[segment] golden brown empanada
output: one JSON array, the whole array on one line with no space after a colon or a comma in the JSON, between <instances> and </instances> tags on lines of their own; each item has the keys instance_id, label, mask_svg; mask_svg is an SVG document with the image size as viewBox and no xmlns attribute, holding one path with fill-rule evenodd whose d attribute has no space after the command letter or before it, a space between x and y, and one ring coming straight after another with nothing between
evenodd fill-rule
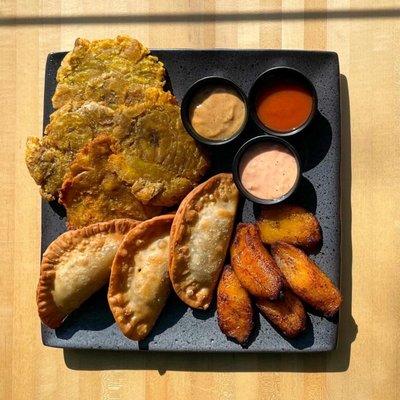
<instances>
[{"instance_id":1,"label":"golden brown empanada","mask_svg":"<svg viewBox=\"0 0 400 400\"><path fill-rule=\"evenodd\" d=\"M239 197L237 189L230 174L222 173L212 177L189 193L179 207L172 228L173 235L171 236L169 273L175 292L185 303L194 308L207 309L209 305L223 265L232 232Z\"/></svg>"},{"instance_id":2,"label":"golden brown empanada","mask_svg":"<svg viewBox=\"0 0 400 400\"><path fill-rule=\"evenodd\" d=\"M114 256L125 234L139 223L135 220L125 219L119 219L95 224L80 229L66 232L51 243L45 252L42 259L39 282L37 290L37 302L39 315L43 323L52 328L59 327L67 315L77 308L94 293L107 283Z\"/></svg>"},{"instance_id":3,"label":"golden brown empanada","mask_svg":"<svg viewBox=\"0 0 400 400\"><path fill-rule=\"evenodd\" d=\"M154 325L166 302L170 291L170 282L168 274L168 258L170 230L174 215L170 214L156 217L141 223L126 235L117 252L112 267L108 295L108 299L111 310L118 325L124 335L133 340L140 340L147 336Z\"/></svg>"}]
</instances>

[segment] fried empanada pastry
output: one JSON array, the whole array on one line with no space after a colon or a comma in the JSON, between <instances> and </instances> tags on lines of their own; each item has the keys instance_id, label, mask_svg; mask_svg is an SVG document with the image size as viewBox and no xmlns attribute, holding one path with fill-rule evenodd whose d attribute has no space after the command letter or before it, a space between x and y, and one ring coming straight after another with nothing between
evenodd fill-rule
<instances>
[{"instance_id":1,"label":"fried empanada pastry","mask_svg":"<svg viewBox=\"0 0 400 400\"><path fill-rule=\"evenodd\" d=\"M227 264L223 271L217 289L217 311L218 323L221 330L225 335L236 340L242 344L246 342L253 328L253 309L250 297L246 290L242 287L231 266Z\"/></svg>"},{"instance_id":2,"label":"fried empanada pastry","mask_svg":"<svg viewBox=\"0 0 400 400\"><path fill-rule=\"evenodd\" d=\"M321 240L321 230L318 221L314 215L303 208L299 206L286 204L271 205L263 206L261 210L260 216L257 222L261 233L261 238L264 243L268 244L272 244L276 242L281 241L308 249L314 249Z\"/></svg>"},{"instance_id":3,"label":"fried empanada pastry","mask_svg":"<svg viewBox=\"0 0 400 400\"><path fill-rule=\"evenodd\" d=\"M277 242L271 246L272 254L278 266L282 272L291 290L303 301L327 317L333 316L339 309L342 301L342 297L339 291L326 274L301 250L289 244L282 242Z\"/></svg>"},{"instance_id":4,"label":"fried empanada pastry","mask_svg":"<svg viewBox=\"0 0 400 400\"><path fill-rule=\"evenodd\" d=\"M140 340L146 337L152 329L166 302L170 291L170 282L168 274L168 263L170 230L174 215L170 214L156 217L140 224L128 233L120 246L113 262L108 293L108 301L116 322L124 335L133 340Z\"/></svg>"},{"instance_id":5,"label":"fried empanada pastry","mask_svg":"<svg viewBox=\"0 0 400 400\"><path fill-rule=\"evenodd\" d=\"M172 228L173 235L170 244L170 256L169 273L175 292L185 303L194 308L207 309L210 303L225 259L231 236L238 203L239 195L231 174L222 173L212 177L189 193L179 206Z\"/></svg>"},{"instance_id":6,"label":"fried empanada pastry","mask_svg":"<svg viewBox=\"0 0 400 400\"><path fill-rule=\"evenodd\" d=\"M37 292L37 303L39 316L44 324L51 328L56 328L61 325L66 316L76 309L93 294L106 284L109 278L112 262L116 252L126 233L137 225L137 221L126 219L120 219L96 224L77 230L64 233L51 243L43 255Z\"/></svg>"},{"instance_id":7,"label":"fried empanada pastry","mask_svg":"<svg viewBox=\"0 0 400 400\"><path fill-rule=\"evenodd\" d=\"M243 286L253 296L265 298L272 300L276 299L283 287L283 282L282 275L275 262L261 241L259 230L257 226L252 224L239 223L236 230L236 234L231 247L231 263L236 275Z\"/></svg>"},{"instance_id":8,"label":"fried empanada pastry","mask_svg":"<svg viewBox=\"0 0 400 400\"><path fill-rule=\"evenodd\" d=\"M138 85L162 88L165 82L165 70L163 65L156 56L149 55L150 51L138 41L128 36L119 36L115 39L94 40L90 41L79 37L75 42L74 49L65 56L57 73L57 80L58 84L52 100L53 107L57 109L70 102L94 101L107 103L109 107L114 108L120 104L124 104L129 90Z\"/></svg>"},{"instance_id":9,"label":"fried empanada pastry","mask_svg":"<svg viewBox=\"0 0 400 400\"><path fill-rule=\"evenodd\" d=\"M70 229L76 229L94 223L123 217L138 220L145 220L161 213L162 207L144 205L137 200L126 183L121 181L116 174L110 169L109 158L114 152L115 140L106 135L101 135L87 144L76 156L70 167L70 171L66 176L60 192L59 202L66 208L67 216L67 224Z\"/></svg>"},{"instance_id":10,"label":"fried empanada pastry","mask_svg":"<svg viewBox=\"0 0 400 400\"><path fill-rule=\"evenodd\" d=\"M289 289L286 288L278 299L274 300L270 300L263 298L257 298L255 302L261 312L267 320L287 337L292 338L296 337L302 333L306 328L307 320L307 316L303 305L299 298Z\"/></svg>"}]
</instances>

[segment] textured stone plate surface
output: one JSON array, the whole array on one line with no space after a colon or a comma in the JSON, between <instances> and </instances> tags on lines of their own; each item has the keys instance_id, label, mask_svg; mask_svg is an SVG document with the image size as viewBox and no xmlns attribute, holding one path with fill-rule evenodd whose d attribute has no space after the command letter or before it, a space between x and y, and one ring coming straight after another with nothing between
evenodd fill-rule
<instances>
[{"instance_id":1,"label":"textured stone plate surface","mask_svg":"<svg viewBox=\"0 0 400 400\"><path fill-rule=\"evenodd\" d=\"M169 76L168 84L179 100L194 81L209 75L218 75L232 79L247 93L257 76L267 69L276 66L287 66L296 68L308 77L316 87L318 98L318 116L306 132L291 142L298 150L302 158L303 176L300 186L292 200L315 212L321 224L323 232L323 243L319 252L312 256L335 283L339 285L340 267L340 127L339 72L338 59L335 53L319 52L251 50L158 50L153 52L164 62ZM297 352L328 351L336 348L338 319L328 320L310 313L310 325L306 334L297 339L288 341L275 331L263 317L258 317L255 331L248 346L244 348L226 338L219 330L216 318L215 303L206 311L199 311L188 308L172 295L156 325L147 339L138 343L127 339L121 334L114 322L106 301L106 290L104 289L92 297L77 311L70 315L61 327L55 330L42 326L42 338L45 345L64 348L126 350L226 352ZM49 243L65 230L63 211L58 205L42 202L42 253ZM44 110L44 125L48 122L52 110L51 100L56 84L56 72L65 53L53 53L48 56L46 70ZM247 127L245 137L227 148L215 150L212 155L214 168L211 173L229 169L235 149L247 138L261 134L259 130L250 122ZM253 221L257 208L247 201L241 205L238 220Z\"/></svg>"}]
</instances>

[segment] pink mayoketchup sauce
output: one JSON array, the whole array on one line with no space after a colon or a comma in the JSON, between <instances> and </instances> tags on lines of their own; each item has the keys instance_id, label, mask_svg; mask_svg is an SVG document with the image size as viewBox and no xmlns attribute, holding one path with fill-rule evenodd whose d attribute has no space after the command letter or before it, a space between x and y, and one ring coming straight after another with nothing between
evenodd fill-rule
<instances>
[{"instance_id":1,"label":"pink mayoketchup sauce","mask_svg":"<svg viewBox=\"0 0 400 400\"><path fill-rule=\"evenodd\" d=\"M278 143L258 143L250 147L243 155L240 161L239 168L239 175L242 185L249 193L258 198L265 200L272 200L277 199L287 194L293 187L296 183L299 172L299 167L296 158L292 152L283 145Z\"/></svg>"}]
</instances>

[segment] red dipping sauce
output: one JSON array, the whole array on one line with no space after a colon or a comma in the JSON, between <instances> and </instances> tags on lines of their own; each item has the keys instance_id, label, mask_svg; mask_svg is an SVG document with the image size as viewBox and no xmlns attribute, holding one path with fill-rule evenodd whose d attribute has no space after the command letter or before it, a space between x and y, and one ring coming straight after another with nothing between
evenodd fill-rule
<instances>
[{"instance_id":1,"label":"red dipping sauce","mask_svg":"<svg viewBox=\"0 0 400 400\"><path fill-rule=\"evenodd\" d=\"M283 82L281 83L271 84L260 90L256 104L256 110L259 120L268 128L279 133L285 133L290 132L298 128L308 120L313 109L313 97L311 92L304 86L295 82Z\"/></svg>"}]
</instances>

